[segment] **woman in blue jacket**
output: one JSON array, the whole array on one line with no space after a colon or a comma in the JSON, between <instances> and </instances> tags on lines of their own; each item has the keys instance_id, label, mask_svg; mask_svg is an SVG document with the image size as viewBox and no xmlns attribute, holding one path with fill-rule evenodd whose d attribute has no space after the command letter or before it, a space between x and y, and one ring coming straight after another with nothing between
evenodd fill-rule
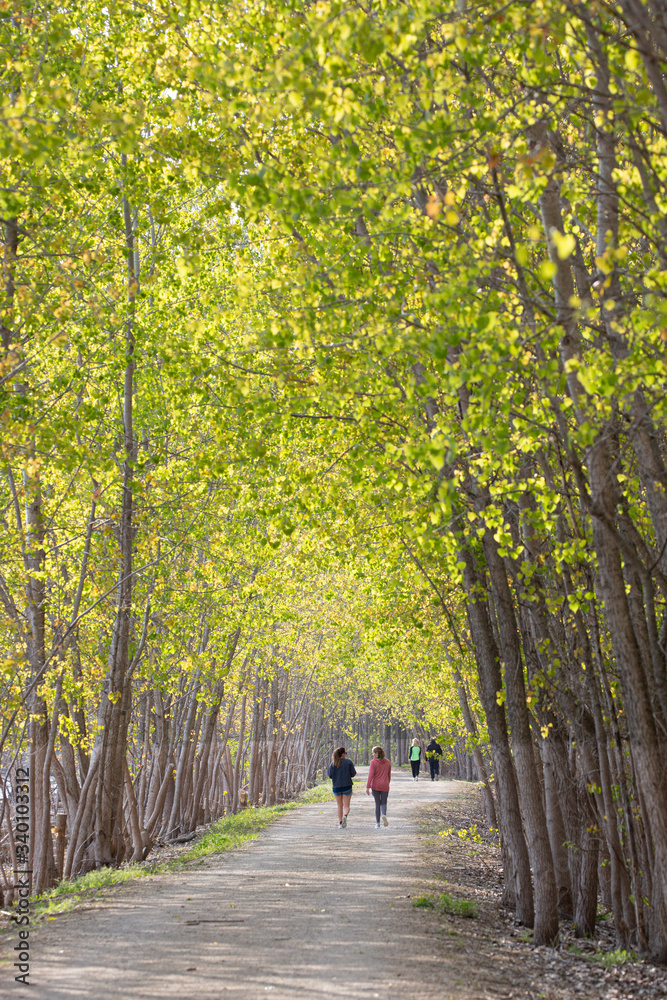
<instances>
[{"instance_id":1,"label":"woman in blue jacket","mask_svg":"<svg viewBox=\"0 0 667 1000\"><path fill-rule=\"evenodd\" d=\"M339 828L345 828L347 824L347 817L349 813L352 792L353 778L356 774L356 770L353 764L346 756L346 751L344 747L339 747L334 751L332 761L328 771L328 776L332 779L333 791L337 804Z\"/></svg>"}]
</instances>

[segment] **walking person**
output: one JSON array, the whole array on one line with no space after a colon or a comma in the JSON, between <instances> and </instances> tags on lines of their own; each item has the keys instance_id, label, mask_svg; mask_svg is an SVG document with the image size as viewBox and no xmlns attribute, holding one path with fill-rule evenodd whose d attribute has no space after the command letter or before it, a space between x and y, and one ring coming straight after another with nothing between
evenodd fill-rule
<instances>
[{"instance_id":1,"label":"walking person","mask_svg":"<svg viewBox=\"0 0 667 1000\"><path fill-rule=\"evenodd\" d=\"M334 751L331 764L328 770L328 776L332 779L333 793L336 799L339 829L346 828L348 815L350 810L351 797L353 789L353 778L356 774L356 769L351 761L347 759L345 747L339 747Z\"/></svg>"},{"instance_id":2,"label":"walking person","mask_svg":"<svg viewBox=\"0 0 667 1000\"><path fill-rule=\"evenodd\" d=\"M413 738L411 748L410 746L409 758L412 770L412 776L414 781L417 781L419 773L421 761L421 756L422 750L418 738Z\"/></svg>"},{"instance_id":3,"label":"walking person","mask_svg":"<svg viewBox=\"0 0 667 1000\"><path fill-rule=\"evenodd\" d=\"M433 735L426 749L426 756L429 764L431 781L439 780L440 757L444 754L441 747Z\"/></svg>"},{"instance_id":4,"label":"walking person","mask_svg":"<svg viewBox=\"0 0 667 1000\"><path fill-rule=\"evenodd\" d=\"M367 795L373 794L375 805L375 828L380 829L380 820L384 826L388 826L387 809L387 801L391 778L391 762L386 758L383 747L375 746L372 750L372 758L369 769L366 790Z\"/></svg>"}]
</instances>

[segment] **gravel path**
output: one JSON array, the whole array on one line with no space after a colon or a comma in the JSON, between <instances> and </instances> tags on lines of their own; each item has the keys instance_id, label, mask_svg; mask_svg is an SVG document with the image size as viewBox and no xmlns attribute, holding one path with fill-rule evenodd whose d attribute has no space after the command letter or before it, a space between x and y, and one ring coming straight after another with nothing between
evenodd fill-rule
<instances>
[{"instance_id":1,"label":"gravel path","mask_svg":"<svg viewBox=\"0 0 667 1000\"><path fill-rule=\"evenodd\" d=\"M413 910L409 896L423 873L416 855L416 811L419 806L455 794L455 784L425 780L414 783L406 774L395 773L389 800L389 827L375 830L372 803L361 787L354 793L348 830L338 830L334 803L306 806L285 815L254 841L231 853L213 856L184 872L132 882L103 897L96 905L61 916L36 928L31 935L31 995L42 1000L181 997L193 1000L250 1000L267 996L282 1000L304 997L314 1000L403 997L409 1000L448 1000L451 994L445 958L438 954L438 938L424 932L424 914ZM0 969L0 992L7 996L6 987L17 989L6 966Z\"/></svg>"}]
</instances>

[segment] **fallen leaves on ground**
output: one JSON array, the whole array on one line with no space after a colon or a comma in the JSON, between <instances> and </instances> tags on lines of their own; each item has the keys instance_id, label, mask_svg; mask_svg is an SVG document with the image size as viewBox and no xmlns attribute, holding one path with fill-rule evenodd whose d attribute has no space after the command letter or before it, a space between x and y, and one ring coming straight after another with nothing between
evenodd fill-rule
<instances>
[{"instance_id":1,"label":"fallen leaves on ground","mask_svg":"<svg viewBox=\"0 0 667 1000\"><path fill-rule=\"evenodd\" d=\"M456 971L458 995L485 1000L636 1000L643 997L652 1000L667 996L667 969L639 960L619 961L612 925L601 906L595 940L575 939L573 927L561 921L561 940L556 948L532 947L529 929L515 925L509 912L502 906L503 868L497 833L488 831L478 786L461 784L460 796L421 809L422 858L429 874L420 888L436 905L423 908L424 933L439 937L448 961ZM476 919L470 919L447 912L438 902L443 892L457 900L474 902Z\"/></svg>"}]
</instances>

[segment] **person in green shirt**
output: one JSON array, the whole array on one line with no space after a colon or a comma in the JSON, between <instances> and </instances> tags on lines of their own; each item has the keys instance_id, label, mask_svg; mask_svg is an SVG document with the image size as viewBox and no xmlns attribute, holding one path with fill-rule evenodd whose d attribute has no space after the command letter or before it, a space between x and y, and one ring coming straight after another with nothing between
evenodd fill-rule
<instances>
[{"instance_id":1,"label":"person in green shirt","mask_svg":"<svg viewBox=\"0 0 667 1000\"><path fill-rule=\"evenodd\" d=\"M418 739L414 737L409 753L409 758L412 770L413 780L417 782L420 768L422 750Z\"/></svg>"}]
</instances>

